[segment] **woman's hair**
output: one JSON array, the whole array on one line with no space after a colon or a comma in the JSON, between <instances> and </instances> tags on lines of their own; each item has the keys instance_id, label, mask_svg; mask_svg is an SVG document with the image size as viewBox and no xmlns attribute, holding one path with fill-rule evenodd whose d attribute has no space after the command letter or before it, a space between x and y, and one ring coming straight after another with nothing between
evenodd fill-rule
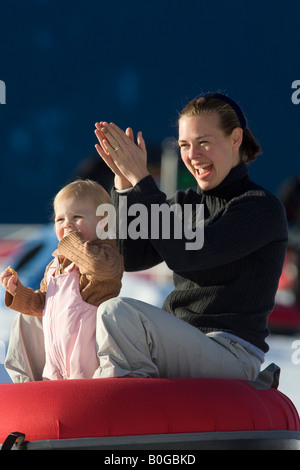
<instances>
[{"instance_id":1,"label":"woman's hair","mask_svg":"<svg viewBox=\"0 0 300 470\"><path fill-rule=\"evenodd\" d=\"M105 189L98 183L94 181L87 179L83 180L79 179L70 183L62 188L56 195L53 202L53 206L55 211L55 206L58 201L64 199L70 198L87 199L96 207L101 204L106 203L112 204L111 198Z\"/></svg>"},{"instance_id":2,"label":"woman's hair","mask_svg":"<svg viewBox=\"0 0 300 470\"><path fill-rule=\"evenodd\" d=\"M235 127L241 127L243 130L243 139L240 148L240 158L246 163L254 161L261 152L260 146L247 126L246 120L243 113L238 104L226 96L218 93L208 93L197 97L188 103L180 113L178 121L184 116L188 117L202 115L210 113L216 113L219 118L220 128L226 135L230 135Z\"/></svg>"}]
</instances>

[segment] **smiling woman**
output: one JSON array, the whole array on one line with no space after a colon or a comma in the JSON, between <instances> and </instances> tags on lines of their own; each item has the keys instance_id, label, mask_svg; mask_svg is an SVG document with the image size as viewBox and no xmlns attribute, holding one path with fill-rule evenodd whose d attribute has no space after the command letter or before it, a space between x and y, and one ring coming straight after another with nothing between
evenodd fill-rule
<instances>
[{"instance_id":1,"label":"smiling woman","mask_svg":"<svg viewBox=\"0 0 300 470\"><path fill-rule=\"evenodd\" d=\"M198 117L203 116L207 117L210 115L214 116L217 120L213 123L219 130L223 131L224 136L231 136L235 129L241 129L242 133L242 138L239 144L239 153L240 159L246 163L248 163L255 160L261 151L260 147L247 125L246 119L239 105L228 97L219 93L206 93L208 94L200 95L193 100L189 102L181 112L179 118L179 125L183 117L184 118L191 117Z\"/></svg>"},{"instance_id":2,"label":"smiling woman","mask_svg":"<svg viewBox=\"0 0 300 470\"><path fill-rule=\"evenodd\" d=\"M260 147L248 127L246 119L239 105L228 97L219 93L207 93L196 98L187 104L180 114L179 121L179 143L182 159L188 170L192 173L200 187L207 190L216 187L241 160L247 163L256 159L260 152Z\"/></svg>"},{"instance_id":3,"label":"smiling woman","mask_svg":"<svg viewBox=\"0 0 300 470\"><path fill-rule=\"evenodd\" d=\"M193 175L201 188L207 190L214 188L229 174L230 170L238 164L240 160L239 150L243 136L243 130L239 127L235 128L228 137L219 126L219 118L217 114L210 114L201 116L182 116L179 121L179 143L182 159L187 168Z\"/></svg>"},{"instance_id":4,"label":"smiling woman","mask_svg":"<svg viewBox=\"0 0 300 470\"><path fill-rule=\"evenodd\" d=\"M119 249L124 256L126 271L145 269L164 261L174 273L174 288L165 301L161 310L131 299L111 299L98 308L99 338L107 338L100 348L107 374L115 375L245 378L256 377L268 346L265 340L268 335L267 320L272 309L284 258L287 241L287 230L284 209L276 197L250 180L246 164L256 159L261 150L247 126L246 119L239 105L227 96L215 92L194 98L184 109L179 116L179 142L182 160L196 180L197 190L179 191L169 199L158 188L146 165L146 146L141 133L137 133L137 146L134 142L133 131L129 128L124 132L113 123L102 121L96 124L96 135L100 145L96 146L99 154L115 174L115 186L112 199L119 215L125 190L128 211L140 205L145 206L149 215L154 205L179 205L183 219L188 207L193 207L193 228L197 222L197 208L204 207L204 244L195 250L187 250L187 237L184 232L180 238L151 237L151 219L148 220L148 236L134 239L122 237L117 231ZM127 229L132 221L128 218Z\"/></svg>"}]
</instances>

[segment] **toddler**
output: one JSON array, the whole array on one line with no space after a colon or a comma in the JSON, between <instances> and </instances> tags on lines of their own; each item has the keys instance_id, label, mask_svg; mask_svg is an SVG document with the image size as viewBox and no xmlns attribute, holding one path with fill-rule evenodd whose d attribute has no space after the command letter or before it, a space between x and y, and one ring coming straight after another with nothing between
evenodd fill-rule
<instances>
[{"instance_id":1,"label":"toddler","mask_svg":"<svg viewBox=\"0 0 300 470\"><path fill-rule=\"evenodd\" d=\"M5 290L5 305L11 309L27 315L42 316L45 345L46 361L42 377L49 380L64 379L92 378L99 365L96 348L96 318L97 308L102 302L119 294L121 287L121 280L123 272L123 257L119 254L114 240L97 238L96 229L101 217L96 215L96 208L103 203L111 203L110 195L97 183L90 180L77 180L64 187L54 198L55 230L59 242L58 247L53 254L54 258L47 267L39 290L35 291L22 285L16 272L8 267L0 276L0 281Z\"/></svg>"}]
</instances>

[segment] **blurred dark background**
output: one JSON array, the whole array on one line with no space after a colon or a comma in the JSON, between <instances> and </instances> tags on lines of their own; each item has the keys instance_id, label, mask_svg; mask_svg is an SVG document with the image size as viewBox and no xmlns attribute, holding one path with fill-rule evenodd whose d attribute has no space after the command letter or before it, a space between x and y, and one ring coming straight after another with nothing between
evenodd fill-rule
<instances>
[{"instance_id":1,"label":"blurred dark background","mask_svg":"<svg viewBox=\"0 0 300 470\"><path fill-rule=\"evenodd\" d=\"M133 127L134 131L142 130L149 152L149 163L155 173L159 171L161 147L163 139L177 136L176 121L178 111L193 97L204 91L222 91L238 101L245 112L251 129L262 145L263 154L250 168L251 177L275 193L283 181L298 174L300 149L299 138L300 106L292 103L292 83L300 78L299 41L300 3L295 1L280 3L254 0L250 2L217 0L208 2L185 0L109 0L102 2L95 0L9 0L0 4L0 79L6 83L6 105L0 105L0 223L45 223L51 215L51 201L56 192L73 177L84 172L82 165L96 158L95 149L94 122L101 120L115 121L121 128ZM100 177L107 187L111 186L111 176L98 158ZM180 169L177 187L185 187L188 183Z\"/></svg>"}]
</instances>

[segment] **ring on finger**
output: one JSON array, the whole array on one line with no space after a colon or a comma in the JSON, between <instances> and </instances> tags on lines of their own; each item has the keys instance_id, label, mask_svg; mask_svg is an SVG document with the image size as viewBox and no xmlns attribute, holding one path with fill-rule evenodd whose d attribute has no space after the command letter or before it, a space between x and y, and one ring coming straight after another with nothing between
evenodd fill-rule
<instances>
[{"instance_id":1,"label":"ring on finger","mask_svg":"<svg viewBox=\"0 0 300 470\"><path fill-rule=\"evenodd\" d=\"M120 148L120 146L118 145L114 147L113 148L113 149L116 153Z\"/></svg>"}]
</instances>

